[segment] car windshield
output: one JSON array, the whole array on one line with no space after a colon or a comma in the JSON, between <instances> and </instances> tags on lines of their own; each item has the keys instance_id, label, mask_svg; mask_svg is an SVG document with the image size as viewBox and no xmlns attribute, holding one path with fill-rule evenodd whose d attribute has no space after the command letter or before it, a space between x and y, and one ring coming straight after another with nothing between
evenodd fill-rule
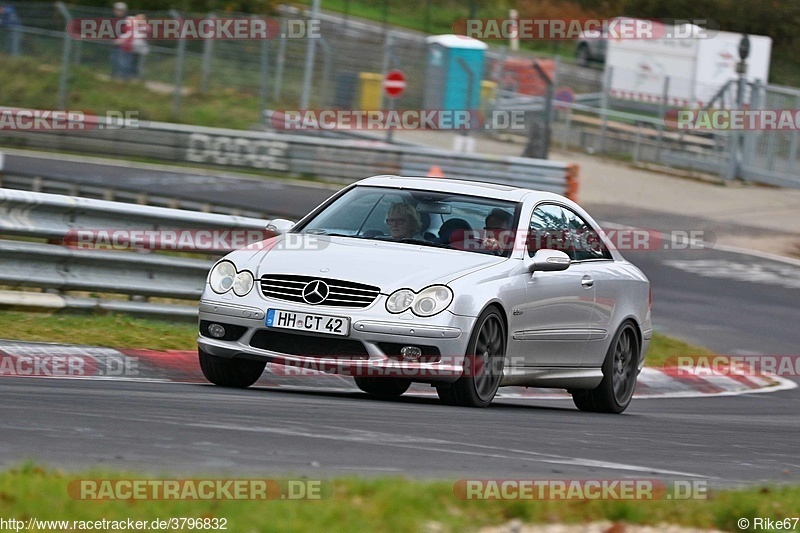
<instances>
[{"instance_id":1,"label":"car windshield","mask_svg":"<svg viewBox=\"0 0 800 533\"><path fill-rule=\"evenodd\" d=\"M513 202L465 195L427 191L366 186L357 186L339 197L314 217L294 230L302 233L390 241L411 245L420 245L507 256L513 244L512 234L519 216L519 204Z\"/></svg>"}]
</instances>

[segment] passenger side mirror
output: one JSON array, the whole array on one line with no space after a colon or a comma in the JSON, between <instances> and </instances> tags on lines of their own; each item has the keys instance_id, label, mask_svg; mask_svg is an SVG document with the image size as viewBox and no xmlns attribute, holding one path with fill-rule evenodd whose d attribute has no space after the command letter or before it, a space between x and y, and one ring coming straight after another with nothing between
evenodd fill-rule
<instances>
[{"instance_id":1,"label":"passenger side mirror","mask_svg":"<svg viewBox=\"0 0 800 533\"><path fill-rule=\"evenodd\" d=\"M295 222L285 219L279 219L274 219L268 222L266 229L277 234L283 234L290 230L295 224Z\"/></svg>"},{"instance_id":2,"label":"passenger side mirror","mask_svg":"<svg viewBox=\"0 0 800 533\"><path fill-rule=\"evenodd\" d=\"M535 252L529 268L530 272L539 271L560 271L565 270L570 266L571 261L568 255L564 252L559 250L545 249L540 249Z\"/></svg>"}]
</instances>

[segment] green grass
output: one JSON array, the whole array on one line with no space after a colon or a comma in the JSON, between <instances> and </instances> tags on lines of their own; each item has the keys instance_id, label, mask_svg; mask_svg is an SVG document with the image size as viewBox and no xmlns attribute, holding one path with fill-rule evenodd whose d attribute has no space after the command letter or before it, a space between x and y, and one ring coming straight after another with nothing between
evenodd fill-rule
<instances>
[{"instance_id":1,"label":"green grass","mask_svg":"<svg viewBox=\"0 0 800 533\"><path fill-rule=\"evenodd\" d=\"M192 350L196 348L197 327L193 324L142 319L116 314L101 315L45 314L34 312L18 312L0 311L0 321L4 325L0 337L16 340L84 344L116 348L142 348L156 350ZM647 356L647 366L661 366L672 357L684 356L711 355L711 351L656 333L651 343Z\"/></svg>"},{"instance_id":2,"label":"green grass","mask_svg":"<svg viewBox=\"0 0 800 533\"><path fill-rule=\"evenodd\" d=\"M117 314L98 315L50 314L31 312L14 312L0 311L0 321L4 325L0 337L7 339L74 344L90 344L96 346L119 348L143 348L157 350L189 350L196 349L197 328L196 324L141 319Z\"/></svg>"},{"instance_id":3,"label":"green grass","mask_svg":"<svg viewBox=\"0 0 800 533\"><path fill-rule=\"evenodd\" d=\"M173 95L149 90L143 83L103 80L93 68L72 66L70 74L67 108L102 115L109 111L137 111L139 121L162 121L240 129L247 129L260 121L260 108L258 95L244 91L226 90L210 90L206 95L194 94L182 96L179 115L173 116ZM56 109L58 104L59 71L45 68L35 59L26 57L14 59L0 55L0 69L3 73L3 82L0 86L0 101L5 106L45 109Z\"/></svg>"},{"instance_id":4,"label":"green grass","mask_svg":"<svg viewBox=\"0 0 800 533\"><path fill-rule=\"evenodd\" d=\"M48 470L27 464L0 473L0 517L26 520L30 517L48 520L152 520L156 518L185 517L227 519L228 531L474 531L481 527L505 524L514 519L527 523L581 523L604 520L656 525L665 523L737 531L736 520L740 517L791 517L800 514L800 487L759 488L731 491L710 491L707 499L683 500L616 501L578 500L561 501L519 500L464 500L454 496L453 481L413 481L401 478L356 479L342 478L322 481L324 499L310 501L93 501L73 500L66 490L70 481L84 479L175 479L175 476L152 476L100 470L70 473ZM233 476L209 476L228 479Z\"/></svg>"}]
</instances>

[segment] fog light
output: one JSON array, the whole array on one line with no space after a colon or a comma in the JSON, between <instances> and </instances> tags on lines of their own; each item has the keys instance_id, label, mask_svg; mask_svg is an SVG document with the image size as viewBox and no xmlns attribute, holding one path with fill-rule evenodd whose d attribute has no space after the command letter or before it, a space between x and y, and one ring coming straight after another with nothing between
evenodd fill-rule
<instances>
[{"instance_id":1,"label":"fog light","mask_svg":"<svg viewBox=\"0 0 800 533\"><path fill-rule=\"evenodd\" d=\"M211 337L217 338L221 338L225 336L226 332L225 328L219 324L210 324L208 327L208 332Z\"/></svg>"},{"instance_id":2,"label":"fog light","mask_svg":"<svg viewBox=\"0 0 800 533\"><path fill-rule=\"evenodd\" d=\"M413 346L404 346L400 351L401 356L406 360L413 361L417 361L422 354L422 350L420 348Z\"/></svg>"}]
</instances>

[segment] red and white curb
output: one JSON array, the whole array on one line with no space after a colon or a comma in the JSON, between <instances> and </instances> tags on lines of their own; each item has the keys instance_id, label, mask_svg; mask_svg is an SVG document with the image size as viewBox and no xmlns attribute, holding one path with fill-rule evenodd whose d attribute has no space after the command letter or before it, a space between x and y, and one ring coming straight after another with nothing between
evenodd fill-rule
<instances>
[{"instance_id":1,"label":"red and white curb","mask_svg":"<svg viewBox=\"0 0 800 533\"><path fill-rule=\"evenodd\" d=\"M199 366L196 351L157 351L142 349L123 349L4 340L0 340L0 376L163 382L206 383ZM699 373L689 368L668 367L664 368L645 368L639 376L635 396L639 398L674 398L724 396L780 391L798 388L798 383L784 377L767 374L716 374L710 371ZM288 376L279 370L273 373L273 365L267 365L267 370L255 386L319 390L343 392L358 391L350 377L322 373L300 376ZM571 397L563 390L514 387L500 388L498 399L554 399ZM435 395L435 391L427 385L415 384L408 393L415 395Z\"/></svg>"}]
</instances>

